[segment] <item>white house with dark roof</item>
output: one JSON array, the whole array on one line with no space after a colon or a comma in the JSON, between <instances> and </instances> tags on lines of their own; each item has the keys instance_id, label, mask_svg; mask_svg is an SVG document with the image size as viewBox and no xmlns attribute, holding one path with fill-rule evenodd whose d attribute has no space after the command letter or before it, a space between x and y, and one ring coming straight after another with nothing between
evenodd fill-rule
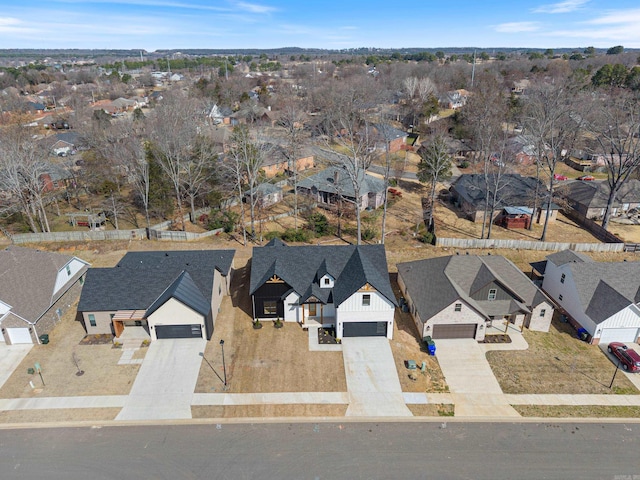
<instances>
[{"instance_id":1,"label":"white house with dark roof","mask_svg":"<svg viewBox=\"0 0 640 480\"><path fill-rule=\"evenodd\" d=\"M586 329L590 336L592 344L607 343L614 341L625 342L638 342L640 333L640 262L596 262L582 253L566 250L547 256L542 287L545 291L566 313L574 326Z\"/></svg>"},{"instance_id":2,"label":"white house with dark roof","mask_svg":"<svg viewBox=\"0 0 640 480\"><path fill-rule=\"evenodd\" d=\"M250 293L252 300L254 320L275 320L279 318L287 322L298 322L304 327L314 326L335 327L337 338L361 336L385 336L391 340L393 333L394 310L397 304L390 282L384 245L288 246L277 238L262 247L254 247L251 265Z\"/></svg>"},{"instance_id":3,"label":"white house with dark roof","mask_svg":"<svg viewBox=\"0 0 640 480\"><path fill-rule=\"evenodd\" d=\"M128 252L114 268L97 268L89 270L78 308L88 334L111 334L118 338L125 338L130 335L155 340L166 338L211 338L214 329L215 321L223 296L229 294L234 250L204 250L200 251Z\"/></svg>"},{"instance_id":4,"label":"white house with dark roof","mask_svg":"<svg viewBox=\"0 0 640 480\"><path fill-rule=\"evenodd\" d=\"M40 336L49 333L64 314L78 298L82 286L83 278L89 264L77 257L16 246L10 246L0 252L0 322L1 332L0 341L10 344L40 343Z\"/></svg>"},{"instance_id":5,"label":"white house with dark roof","mask_svg":"<svg viewBox=\"0 0 640 480\"><path fill-rule=\"evenodd\" d=\"M553 303L531 280L511 262L502 256L453 255L398 264L398 284L422 337L429 336L435 339L454 338L473 338L479 341L484 339L487 325L500 326L506 321L522 328L548 332L554 310Z\"/></svg>"}]
</instances>

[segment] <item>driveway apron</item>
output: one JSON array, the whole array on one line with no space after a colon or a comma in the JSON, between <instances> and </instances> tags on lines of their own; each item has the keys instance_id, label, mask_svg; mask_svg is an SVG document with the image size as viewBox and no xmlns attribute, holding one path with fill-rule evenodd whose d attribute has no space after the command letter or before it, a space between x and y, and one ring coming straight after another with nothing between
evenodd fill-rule
<instances>
[{"instance_id":1,"label":"driveway apron","mask_svg":"<svg viewBox=\"0 0 640 480\"><path fill-rule=\"evenodd\" d=\"M363 337L361 338L343 338L342 341L346 380L350 402L346 412L346 416L382 417L403 416L413 416L405 404L394 360L388 339L379 337Z\"/></svg>"},{"instance_id":2,"label":"driveway apron","mask_svg":"<svg viewBox=\"0 0 640 480\"><path fill-rule=\"evenodd\" d=\"M32 344L25 344L7 345L4 343L0 343L0 387L2 387L29 352L33 346Z\"/></svg>"},{"instance_id":3,"label":"driveway apron","mask_svg":"<svg viewBox=\"0 0 640 480\"><path fill-rule=\"evenodd\" d=\"M455 416L519 416L509 403L494 375L486 358L484 349L473 339L445 339L436 341L436 356L455 403Z\"/></svg>"},{"instance_id":4,"label":"driveway apron","mask_svg":"<svg viewBox=\"0 0 640 480\"><path fill-rule=\"evenodd\" d=\"M191 419L191 405L202 359L199 353L204 351L206 343L205 339L165 339L151 342L141 367L124 406L115 420L146 420L169 419Z\"/></svg>"}]
</instances>

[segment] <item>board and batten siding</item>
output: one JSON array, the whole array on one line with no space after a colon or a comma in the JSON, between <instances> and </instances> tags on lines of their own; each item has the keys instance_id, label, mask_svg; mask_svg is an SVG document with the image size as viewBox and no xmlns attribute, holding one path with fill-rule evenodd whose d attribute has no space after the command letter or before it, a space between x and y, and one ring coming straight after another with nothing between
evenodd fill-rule
<instances>
[{"instance_id":1,"label":"board and batten siding","mask_svg":"<svg viewBox=\"0 0 640 480\"><path fill-rule=\"evenodd\" d=\"M225 279L218 270L214 270L213 285L211 295L211 310L213 325L215 325L215 321L218 313L219 313L223 296L227 294L228 290Z\"/></svg>"},{"instance_id":2,"label":"board and batten siding","mask_svg":"<svg viewBox=\"0 0 640 480\"><path fill-rule=\"evenodd\" d=\"M431 335L433 331L434 325L441 324L467 324L474 323L478 325L476 329L476 335L475 339L479 341L483 340L485 335L485 318L481 315L472 307L461 299L457 299L449 305L426 321L422 331L423 337ZM455 304L461 304L461 311L455 311Z\"/></svg>"},{"instance_id":3,"label":"board and batten siding","mask_svg":"<svg viewBox=\"0 0 640 480\"><path fill-rule=\"evenodd\" d=\"M349 322L387 322L388 326L387 331L387 338L391 340L393 333L393 323L395 307L391 302L375 290L360 290L352 295L336 308L336 332L339 337L342 337L343 324ZM370 302L368 306L363 305L363 295L370 295Z\"/></svg>"},{"instance_id":4,"label":"board and batten siding","mask_svg":"<svg viewBox=\"0 0 640 480\"><path fill-rule=\"evenodd\" d=\"M157 339L155 331L155 327L161 325L188 325L197 324L201 325L203 333L205 332L205 321L204 316L190 308L174 298L171 298L161 306L147 318L149 327L149 331L153 341Z\"/></svg>"},{"instance_id":5,"label":"board and batten siding","mask_svg":"<svg viewBox=\"0 0 640 480\"><path fill-rule=\"evenodd\" d=\"M74 257L63 267L59 270L56 279L54 287L53 294L54 295L64 287L69 281L71 279L87 265L86 263Z\"/></svg>"},{"instance_id":6,"label":"board and batten siding","mask_svg":"<svg viewBox=\"0 0 640 480\"><path fill-rule=\"evenodd\" d=\"M640 310L636 305L630 304L629 306L623 309L602 322L598 325L598 329L603 328L616 328L635 327L640 328Z\"/></svg>"}]
</instances>

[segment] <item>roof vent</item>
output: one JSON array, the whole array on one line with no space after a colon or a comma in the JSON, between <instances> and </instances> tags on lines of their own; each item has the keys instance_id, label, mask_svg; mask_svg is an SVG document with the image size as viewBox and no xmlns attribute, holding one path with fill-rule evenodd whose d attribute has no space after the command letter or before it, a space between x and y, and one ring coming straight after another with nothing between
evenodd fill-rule
<instances>
[{"instance_id":1,"label":"roof vent","mask_svg":"<svg viewBox=\"0 0 640 480\"><path fill-rule=\"evenodd\" d=\"M168 257L169 255L169 253L167 252L165 252L165 256Z\"/></svg>"}]
</instances>

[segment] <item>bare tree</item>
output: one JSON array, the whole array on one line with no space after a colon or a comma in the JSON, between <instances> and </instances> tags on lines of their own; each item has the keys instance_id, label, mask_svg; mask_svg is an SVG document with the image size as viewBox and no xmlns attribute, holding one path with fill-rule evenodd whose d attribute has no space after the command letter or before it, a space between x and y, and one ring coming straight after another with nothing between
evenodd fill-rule
<instances>
[{"instance_id":1,"label":"bare tree","mask_svg":"<svg viewBox=\"0 0 640 480\"><path fill-rule=\"evenodd\" d=\"M330 148L335 147L343 153L338 156L332 156L334 164L342 168L349 179L353 188L356 203L355 208L357 231L357 245L361 244L362 227L361 222L361 192L366 173L372 161L373 145L371 126L367 118L370 109L375 105L376 95L367 82L347 82L334 90L333 101L329 123L331 134L327 143Z\"/></svg>"},{"instance_id":2,"label":"bare tree","mask_svg":"<svg viewBox=\"0 0 640 480\"><path fill-rule=\"evenodd\" d=\"M613 209L613 205L619 192L630 177L640 166L640 105L638 93L616 92L605 99L596 110L596 117L589 125L589 129L595 139L596 146L594 150L601 155L605 163L607 174L607 184L609 188L608 198L602 222L603 228L607 229Z\"/></svg>"},{"instance_id":3,"label":"bare tree","mask_svg":"<svg viewBox=\"0 0 640 480\"><path fill-rule=\"evenodd\" d=\"M451 158L448 153L448 147L446 141L442 135L436 135L427 142L425 146L420 152L421 158L418 167L417 177L420 182L429 184L429 202L430 206L428 216L427 228L434 233L433 213L435 206L436 191L438 183L451 177L451 171L452 163Z\"/></svg>"},{"instance_id":4,"label":"bare tree","mask_svg":"<svg viewBox=\"0 0 640 480\"><path fill-rule=\"evenodd\" d=\"M151 141L151 151L157 161L172 182L182 231L185 227L184 222L182 201L186 167L192 159L195 144L201 128L202 122L198 121L203 114L203 110L197 101L183 96L177 93L173 93L164 97L162 103L155 108L149 124L149 137Z\"/></svg>"},{"instance_id":5,"label":"bare tree","mask_svg":"<svg viewBox=\"0 0 640 480\"><path fill-rule=\"evenodd\" d=\"M227 155L232 159L232 162L238 183L239 195L240 204L243 198L242 185L245 184L248 190L250 215L250 233L253 239L255 239L255 234L256 206L259 199L259 195L257 195L257 187L260 182L260 174L264 164L264 161L271 148L267 143L262 141L259 135L254 139L246 125L235 126L231 139L232 144ZM244 208L243 210L243 224L244 222Z\"/></svg>"},{"instance_id":6,"label":"bare tree","mask_svg":"<svg viewBox=\"0 0 640 480\"><path fill-rule=\"evenodd\" d=\"M540 83L529 90L524 102L523 122L525 130L534 140L536 147L536 160L540 169L545 173L548 188L547 197L543 202L542 207L546 209L543 231L540 240L545 242L554 191L554 176L558 162L562 161L566 154L571 150L584 123L584 115L576 110L579 103L578 93L568 81L558 81L554 83Z\"/></svg>"},{"instance_id":7,"label":"bare tree","mask_svg":"<svg viewBox=\"0 0 640 480\"><path fill-rule=\"evenodd\" d=\"M294 229L297 230L298 226L298 190L297 186L298 178L298 166L297 162L299 158L301 148L300 148L303 132L303 127L306 116L298 104L290 101L284 105L280 119L280 123L283 128L285 133L286 143L285 153L288 161L288 169L293 181L294 207Z\"/></svg>"},{"instance_id":8,"label":"bare tree","mask_svg":"<svg viewBox=\"0 0 640 480\"><path fill-rule=\"evenodd\" d=\"M39 232L36 222L36 218L40 225L41 231L50 232L48 219L43 198L45 191L45 187L42 177L46 172L46 167L43 159L46 154L45 149L33 137L28 129L15 125L0 129L0 189L6 192L19 203L21 211L26 217L32 232Z\"/></svg>"}]
</instances>

